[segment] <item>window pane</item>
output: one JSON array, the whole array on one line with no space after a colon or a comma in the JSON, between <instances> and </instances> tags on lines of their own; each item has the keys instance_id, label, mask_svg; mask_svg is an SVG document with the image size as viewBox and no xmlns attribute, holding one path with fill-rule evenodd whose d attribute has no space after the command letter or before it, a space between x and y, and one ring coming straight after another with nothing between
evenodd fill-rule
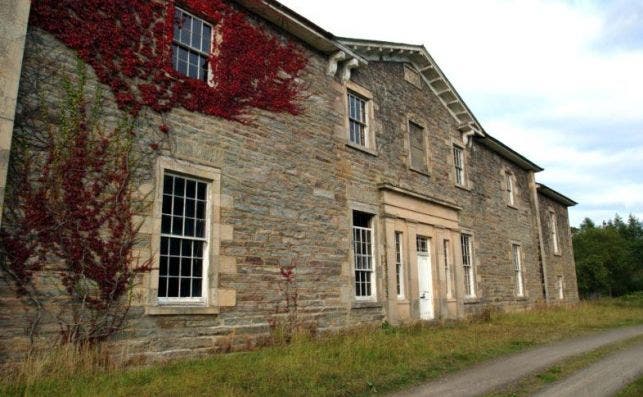
<instances>
[{"instance_id":1,"label":"window pane","mask_svg":"<svg viewBox=\"0 0 643 397\"><path fill-rule=\"evenodd\" d=\"M166 256L161 256L160 259L159 274L162 275L167 275L168 273L168 268L169 258Z\"/></svg>"},{"instance_id":2,"label":"window pane","mask_svg":"<svg viewBox=\"0 0 643 397\"><path fill-rule=\"evenodd\" d=\"M163 215L162 218L161 232L165 234L169 234L171 231L171 216L167 215Z\"/></svg>"},{"instance_id":3,"label":"window pane","mask_svg":"<svg viewBox=\"0 0 643 397\"><path fill-rule=\"evenodd\" d=\"M186 184L186 197L190 199L192 199L196 197L196 181L190 180L188 180Z\"/></svg>"},{"instance_id":4,"label":"window pane","mask_svg":"<svg viewBox=\"0 0 643 397\"><path fill-rule=\"evenodd\" d=\"M192 28L192 19L189 15L183 14L182 19L182 23L180 27L180 38L179 40L181 43L189 45Z\"/></svg>"},{"instance_id":5,"label":"window pane","mask_svg":"<svg viewBox=\"0 0 643 397\"><path fill-rule=\"evenodd\" d=\"M208 25L204 24L203 27L202 43L202 47L201 48L204 53L210 53L210 48L212 36L211 33L211 27Z\"/></svg>"},{"instance_id":6,"label":"window pane","mask_svg":"<svg viewBox=\"0 0 643 397\"><path fill-rule=\"evenodd\" d=\"M206 200L207 186L205 183L198 183L198 191L197 198L200 200Z\"/></svg>"},{"instance_id":7,"label":"window pane","mask_svg":"<svg viewBox=\"0 0 643 397\"><path fill-rule=\"evenodd\" d=\"M194 48L199 49L201 49L202 31L202 22L197 20L194 20L193 25L192 37L190 45Z\"/></svg>"},{"instance_id":8,"label":"window pane","mask_svg":"<svg viewBox=\"0 0 643 397\"><path fill-rule=\"evenodd\" d=\"M181 264L180 275L184 277L190 277L192 272L191 259L190 257L183 257L181 260Z\"/></svg>"},{"instance_id":9,"label":"window pane","mask_svg":"<svg viewBox=\"0 0 643 397\"><path fill-rule=\"evenodd\" d=\"M205 237L205 222L203 221L198 220L196 223L195 237L201 238Z\"/></svg>"},{"instance_id":10,"label":"window pane","mask_svg":"<svg viewBox=\"0 0 643 397\"><path fill-rule=\"evenodd\" d=\"M173 215L176 216L182 216L183 214L184 201L182 197L175 197L173 203Z\"/></svg>"},{"instance_id":11,"label":"window pane","mask_svg":"<svg viewBox=\"0 0 643 397\"><path fill-rule=\"evenodd\" d=\"M195 222L193 218L186 218L185 221L185 236L195 237Z\"/></svg>"},{"instance_id":12,"label":"window pane","mask_svg":"<svg viewBox=\"0 0 643 397\"><path fill-rule=\"evenodd\" d=\"M185 201L185 216L188 217L194 218L195 216L195 208L196 204L195 200L189 199Z\"/></svg>"},{"instance_id":13,"label":"window pane","mask_svg":"<svg viewBox=\"0 0 643 397\"><path fill-rule=\"evenodd\" d=\"M178 298L201 297L201 295L193 295L193 291L200 293L202 286L204 246L206 242L197 240L193 238L205 238L206 221L205 214L206 201L194 199L201 194L206 197L207 184L189 178L173 175L165 175L164 180L166 193L163 197L164 211L170 214L163 214L162 228L164 233L172 236L162 236L160 243L159 266L159 297ZM203 217L198 220L193 217L200 211ZM186 194L189 198L185 198Z\"/></svg>"},{"instance_id":14,"label":"window pane","mask_svg":"<svg viewBox=\"0 0 643 397\"><path fill-rule=\"evenodd\" d=\"M171 276L178 276L180 272L180 258L178 257L170 257L169 260L169 269L168 274Z\"/></svg>"},{"instance_id":15,"label":"window pane","mask_svg":"<svg viewBox=\"0 0 643 397\"><path fill-rule=\"evenodd\" d=\"M174 218L173 216L172 230L172 234L177 235L182 235L183 233L183 218L181 217L175 216Z\"/></svg>"},{"instance_id":16,"label":"window pane","mask_svg":"<svg viewBox=\"0 0 643 397\"><path fill-rule=\"evenodd\" d=\"M170 297L178 297L179 279L178 277L172 277L168 278L168 287L167 296Z\"/></svg>"},{"instance_id":17,"label":"window pane","mask_svg":"<svg viewBox=\"0 0 643 397\"><path fill-rule=\"evenodd\" d=\"M191 279L189 278L181 278L180 287L180 297L190 297L191 295Z\"/></svg>"},{"instance_id":18,"label":"window pane","mask_svg":"<svg viewBox=\"0 0 643 397\"><path fill-rule=\"evenodd\" d=\"M202 276L203 266L203 261L200 259L194 259L193 262L192 276L195 277L200 277Z\"/></svg>"},{"instance_id":19,"label":"window pane","mask_svg":"<svg viewBox=\"0 0 643 397\"><path fill-rule=\"evenodd\" d=\"M198 297L202 296L202 280L200 279L193 279L192 282L192 296L194 297Z\"/></svg>"},{"instance_id":20,"label":"window pane","mask_svg":"<svg viewBox=\"0 0 643 397\"><path fill-rule=\"evenodd\" d=\"M169 252L171 256L180 256L180 244L181 240L176 238L171 238L170 241L170 252Z\"/></svg>"}]
</instances>

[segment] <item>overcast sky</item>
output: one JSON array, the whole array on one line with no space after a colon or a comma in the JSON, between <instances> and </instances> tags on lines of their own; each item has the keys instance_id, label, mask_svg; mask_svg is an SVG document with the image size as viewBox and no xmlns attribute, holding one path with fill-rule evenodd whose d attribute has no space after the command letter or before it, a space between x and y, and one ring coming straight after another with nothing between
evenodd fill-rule
<instances>
[{"instance_id":1,"label":"overcast sky","mask_svg":"<svg viewBox=\"0 0 643 397\"><path fill-rule=\"evenodd\" d=\"M387 1L365 0L281 0L284 4L336 35L340 36L424 44L487 131L545 169L536 179L581 203L570 210L571 225L578 225L587 216L598 222L611 218L617 213L625 217L631 213L643 219L643 0L557 0L409 0Z\"/></svg>"}]
</instances>

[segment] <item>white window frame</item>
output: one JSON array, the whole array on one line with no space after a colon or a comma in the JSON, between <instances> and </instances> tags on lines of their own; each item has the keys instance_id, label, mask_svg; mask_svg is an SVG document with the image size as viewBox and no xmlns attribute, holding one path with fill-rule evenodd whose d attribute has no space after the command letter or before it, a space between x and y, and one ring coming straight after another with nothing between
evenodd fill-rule
<instances>
[{"instance_id":1,"label":"white window frame","mask_svg":"<svg viewBox=\"0 0 643 397\"><path fill-rule=\"evenodd\" d=\"M166 175L183 179L186 181L193 181L197 183L205 183L207 188L205 198L204 237L190 237L183 234L165 233L161 231L160 238L177 239L182 242L184 240L203 242L202 257L201 296L179 297L161 297L157 295L159 305L186 304L206 304L207 300L209 265L210 250L211 218L211 211L210 192L212 188L212 182L164 169L162 177L164 179ZM183 277L179 274L179 292L180 290L180 281ZM184 223L185 220L185 205L184 207L184 214L182 217ZM173 193L172 198L172 202L174 202L175 195ZM159 269L160 265L161 255L159 255ZM160 270L158 280L161 280ZM164 186L159 187L164 190ZM187 185L183 188L187 189ZM164 196L164 191L161 195Z\"/></svg>"},{"instance_id":2,"label":"white window frame","mask_svg":"<svg viewBox=\"0 0 643 397\"><path fill-rule=\"evenodd\" d=\"M354 91L349 89L347 92L348 110L347 108L349 125L348 134L348 140L350 144L370 149L371 145L369 134L369 112L368 99L359 94ZM352 139L351 125L355 124L361 127L361 138L358 143ZM358 104L360 108L359 112L362 117L359 120L352 116L353 112L353 104Z\"/></svg>"},{"instance_id":3,"label":"white window frame","mask_svg":"<svg viewBox=\"0 0 643 397\"><path fill-rule=\"evenodd\" d=\"M376 259L375 240L375 214L354 209L351 216L352 222L351 226L352 242L353 266L354 282L354 296L357 301L373 301L377 299ZM358 280L357 273L367 271L369 275L370 295L358 295ZM370 252L362 253L358 254L357 249L356 232L362 234L367 232L370 236L369 241L360 241L361 244L367 243L370 248ZM355 226L354 217L354 212L359 212L369 216L369 227ZM357 265L360 258L370 260L370 269L358 269ZM363 246L360 250L363 251Z\"/></svg>"},{"instance_id":4,"label":"white window frame","mask_svg":"<svg viewBox=\"0 0 643 397\"><path fill-rule=\"evenodd\" d=\"M213 86L212 75L212 70L210 60L215 43L214 37L214 25L178 6L175 9L189 16L194 19L199 20L201 23L210 27L210 53L207 53L199 49L192 47L191 43L188 45L179 41L174 35L174 26L173 26L171 46L175 44L180 47L187 48L189 52L190 50L207 59L207 72L205 81L208 85ZM183 74L178 70L178 65L172 65L173 70L185 77L191 79L203 81L197 77L190 76L188 72L187 76ZM172 47L170 51L173 51Z\"/></svg>"},{"instance_id":5,"label":"white window frame","mask_svg":"<svg viewBox=\"0 0 643 397\"><path fill-rule=\"evenodd\" d=\"M453 299L454 296L453 291L453 275L451 259L450 252L451 245L450 240L444 238L443 243L444 267L446 282L446 295L447 299Z\"/></svg>"},{"instance_id":6,"label":"white window frame","mask_svg":"<svg viewBox=\"0 0 643 397\"><path fill-rule=\"evenodd\" d=\"M405 298L404 267L404 241L402 232L396 231L395 234L395 246L396 268L396 286L397 298L401 300Z\"/></svg>"},{"instance_id":7,"label":"white window frame","mask_svg":"<svg viewBox=\"0 0 643 397\"><path fill-rule=\"evenodd\" d=\"M455 181L456 185L461 186L466 186L464 150L463 148L457 145L453 145L453 152L455 175Z\"/></svg>"},{"instance_id":8,"label":"white window frame","mask_svg":"<svg viewBox=\"0 0 643 397\"><path fill-rule=\"evenodd\" d=\"M461 233L460 238L462 253L463 275L465 298L476 298L476 288L475 277L473 247L473 235L468 233Z\"/></svg>"},{"instance_id":9,"label":"white window frame","mask_svg":"<svg viewBox=\"0 0 643 397\"><path fill-rule=\"evenodd\" d=\"M554 210L549 212L550 222L550 236L552 242L552 246L554 254L560 254L560 246L559 242L558 233L557 216Z\"/></svg>"},{"instance_id":10,"label":"white window frame","mask_svg":"<svg viewBox=\"0 0 643 397\"><path fill-rule=\"evenodd\" d=\"M147 295L147 301L145 311L147 315L172 315L189 313L198 314L214 314L219 313L218 279L220 247L222 238L221 211L221 169L173 157L159 156L156 161L154 192L154 214L151 227L151 252L154 260L152 270L146 275ZM209 183L206 212L208 216L207 222L208 250L204 254L204 266L202 286L202 299L198 301L189 301L178 299L163 300L159 301L158 292L160 261L160 249L162 222L162 215L163 177L166 172L186 176Z\"/></svg>"},{"instance_id":11,"label":"white window frame","mask_svg":"<svg viewBox=\"0 0 643 397\"><path fill-rule=\"evenodd\" d=\"M564 278L561 274L557 277L557 281L558 285L557 284L558 290L558 299L560 300L564 300Z\"/></svg>"},{"instance_id":12,"label":"white window frame","mask_svg":"<svg viewBox=\"0 0 643 397\"><path fill-rule=\"evenodd\" d=\"M346 141L346 145L354 149L362 151L371 155L378 156L377 145L374 126L374 115L373 94L365 88L349 80L346 84L346 89L344 97L344 108L346 112L344 119L345 130L343 137ZM351 136L350 132L351 120L350 103L349 96L354 96L365 102L364 115L364 120L359 122L364 123L364 146L360 143L351 141Z\"/></svg>"},{"instance_id":13,"label":"white window frame","mask_svg":"<svg viewBox=\"0 0 643 397\"><path fill-rule=\"evenodd\" d=\"M522 254L521 245L512 242L512 259L514 271L515 280L516 284L516 297L524 297L525 295L523 274L522 263Z\"/></svg>"}]
</instances>

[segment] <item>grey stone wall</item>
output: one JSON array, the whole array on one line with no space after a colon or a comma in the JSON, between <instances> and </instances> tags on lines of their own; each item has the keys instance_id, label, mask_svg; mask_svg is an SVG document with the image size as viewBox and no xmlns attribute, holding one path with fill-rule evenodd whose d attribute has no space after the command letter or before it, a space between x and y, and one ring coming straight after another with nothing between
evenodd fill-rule
<instances>
[{"instance_id":1,"label":"grey stone wall","mask_svg":"<svg viewBox=\"0 0 643 397\"><path fill-rule=\"evenodd\" d=\"M550 297L550 302L560 302L558 290L558 277L563 276L564 297L563 302L568 303L574 303L579 301L576 272L573 251L571 232L567 207L557 202L542 194L538 194L539 206L543 232L543 241L547 270L547 281ZM556 213L559 250L559 253L555 253L551 235L550 212Z\"/></svg>"},{"instance_id":2,"label":"grey stone wall","mask_svg":"<svg viewBox=\"0 0 643 397\"><path fill-rule=\"evenodd\" d=\"M220 248L216 258L217 289L222 292L216 314L190 314L186 311L153 316L146 310L148 290L155 280L143 279L137 290L137 298L127 327L115 341L116 349L128 356L152 359L181 355L247 349L265 342L270 332L269 322L278 307L284 304L279 266L297 265L296 274L301 320L313 324L321 333L359 324L378 323L385 319L386 265L384 250L377 251L379 302L358 303L354 301L351 249L351 209L354 205L380 207L379 184L386 183L460 205L460 226L473 234L477 298L464 306L469 314L491 305L506 308L523 308L543 299L538 254L538 237L528 173L475 142L465 152L468 186L455 187L452 144L462 140L455 121L426 85L414 85L405 81L403 64L375 62L354 72L352 80L372 92L375 117L372 127L377 141L377 151L370 153L347 146L345 85L326 75L326 57L309 49L303 49L310 60L303 79L308 86L301 116L254 111L252 124L246 125L176 109L163 117L147 111L139 124L143 137L156 133L163 122L171 127L171 140L162 155L221 170L220 215ZM30 28L21 80L39 82L53 108L61 99L60 76L74 77L76 56L47 33ZM25 332L32 312L17 299L5 283L0 288L0 360L7 360L28 346ZM425 175L408 169L407 128L409 120L423 124L429 135L429 174ZM516 298L511 248L512 241L522 246L526 297ZM152 209L140 215L145 221L138 253L154 257ZM516 204L510 208L504 197L504 173L510 170L516 177ZM37 91L26 84L20 91L18 119L28 116L28 109ZM142 183L141 190L155 190L154 165L150 164L150 178ZM108 89L107 118L117 118L118 112ZM42 341L55 336L55 328L45 326ZM90 73L90 91L98 85Z\"/></svg>"},{"instance_id":3,"label":"grey stone wall","mask_svg":"<svg viewBox=\"0 0 643 397\"><path fill-rule=\"evenodd\" d=\"M386 182L437 198L453 202L463 208L460 214L460 226L473 234L474 258L478 298L465 303L466 312L476 312L489 305L523 308L543 299L538 247L538 233L534 206L529 189L529 172L518 167L476 142L469 148L464 148L468 188L464 189L455 185L452 145L463 143L455 121L426 85L419 88L405 80L403 63L372 62L355 72L353 80L373 92L377 122L376 126L378 156L372 156L347 147L345 157L351 162L352 178L350 185L355 186L355 196L376 204L376 184ZM407 164L408 151L405 147L408 120L420 123L425 126L429 137L429 176L408 169ZM515 293L515 281L512 258L512 242L521 244L526 296L518 299ZM515 205L509 206L505 197L504 174L507 170L515 175Z\"/></svg>"}]
</instances>

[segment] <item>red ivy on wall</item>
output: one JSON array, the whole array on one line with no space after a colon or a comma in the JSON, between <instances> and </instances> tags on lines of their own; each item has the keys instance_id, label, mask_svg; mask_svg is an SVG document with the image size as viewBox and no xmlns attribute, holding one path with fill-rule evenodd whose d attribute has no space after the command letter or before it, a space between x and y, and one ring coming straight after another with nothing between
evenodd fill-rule
<instances>
[{"instance_id":1,"label":"red ivy on wall","mask_svg":"<svg viewBox=\"0 0 643 397\"><path fill-rule=\"evenodd\" d=\"M81 59L93 67L99 80L111 88L120 107L136 115L145 105L160 113L165 113L176 107L228 119L240 120L249 107L295 114L299 112L298 100L301 89L298 78L306 63L305 57L291 44L285 44L256 25L249 22L244 14L223 0L186 0L175 3L214 25L216 38L209 62L212 75L211 84L182 76L171 67L171 46L174 20L175 0L168 0L165 4L148 0L32 0L31 23L49 32L69 47L77 51Z\"/></svg>"}]
</instances>

